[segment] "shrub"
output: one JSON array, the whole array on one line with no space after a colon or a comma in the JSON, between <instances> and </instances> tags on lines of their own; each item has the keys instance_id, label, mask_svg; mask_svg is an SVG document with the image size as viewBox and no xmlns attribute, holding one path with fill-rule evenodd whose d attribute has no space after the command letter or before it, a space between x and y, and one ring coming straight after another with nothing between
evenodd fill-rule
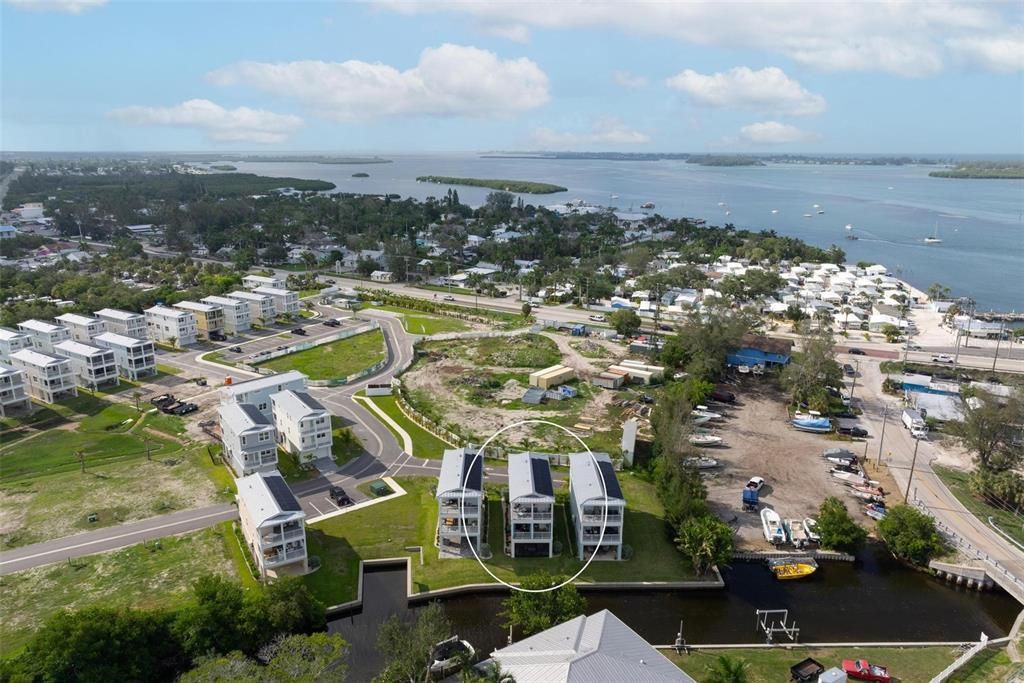
<instances>
[{"instance_id":1,"label":"shrub","mask_svg":"<svg viewBox=\"0 0 1024 683\"><path fill-rule=\"evenodd\" d=\"M893 554L898 558L919 566L926 566L929 560L945 551L946 545L944 540L937 530L933 519L915 508L905 505L897 505L888 511L885 517L878 524L879 532Z\"/></svg>"}]
</instances>

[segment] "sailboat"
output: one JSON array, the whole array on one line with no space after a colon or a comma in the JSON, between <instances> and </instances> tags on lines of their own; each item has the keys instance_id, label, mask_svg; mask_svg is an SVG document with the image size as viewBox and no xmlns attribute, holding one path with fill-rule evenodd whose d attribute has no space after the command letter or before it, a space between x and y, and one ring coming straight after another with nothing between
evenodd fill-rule
<instances>
[{"instance_id":1,"label":"sailboat","mask_svg":"<svg viewBox=\"0 0 1024 683\"><path fill-rule=\"evenodd\" d=\"M924 244L940 244L944 241L938 236L938 225L936 221L934 232L932 236L926 237L924 239Z\"/></svg>"}]
</instances>

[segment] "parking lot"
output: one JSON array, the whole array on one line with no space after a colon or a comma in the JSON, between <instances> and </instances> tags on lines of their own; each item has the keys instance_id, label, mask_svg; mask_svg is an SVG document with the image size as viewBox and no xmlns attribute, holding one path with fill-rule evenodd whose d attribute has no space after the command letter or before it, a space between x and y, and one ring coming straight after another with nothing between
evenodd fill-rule
<instances>
[{"instance_id":1,"label":"parking lot","mask_svg":"<svg viewBox=\"0 0 1024 683\"><path fill-rule=\"evenodd\" d=\"M231 338L227 342L217 343L212 350L221 350L228 361L257 362L263 353L286 347L305 343L334 334L343 329L356 326L363 322L349 317L343 317L342 313L333 309L321 309L321 316L317 318L303 319L293 325L248 332ZM339 323L336 327L323 324L328 320L335 320ZM305 335L293 333L297 329L303 330Z\"/></svg>"}]
</instances>

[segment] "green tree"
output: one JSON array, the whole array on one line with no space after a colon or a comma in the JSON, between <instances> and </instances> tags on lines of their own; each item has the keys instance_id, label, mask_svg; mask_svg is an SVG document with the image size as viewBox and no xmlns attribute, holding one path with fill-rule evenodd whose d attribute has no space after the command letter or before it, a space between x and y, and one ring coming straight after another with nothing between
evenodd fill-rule
<instances>
[{"instance_id":1,"label":"green tree","mask_svg":"<svg viewBox=\"0 0 1024 683\"><path fill-rule=\"evenodd\" d=\"M859 549L867 538L867 532L853 520L843 502L835 497L828 497L822 503L819 509L817 520L817 531L821 538L821 543L823 547L843 552L852 553Z\"/></svg>"},{"instance_id":2,"label":"green tree","mask_svg":"<svg viewBox=\"0 0 1024 683\"><path fill-rule=\"evenodd\" d=\"M510 673L503 670L500 663L495 660L491 660L486 666L482 664L477 667L466 666L460 672L459 679L459 683L516 683L514 676Z\"/></svg>"},{"instance_id":3,"label":"green tree","mask_svg":"<svg viewBox=\"0 0 1024 683\"><path fill-rule=\"evenodd\" d=\"M683 395L690 406L702 405L714 390L715 386L713 383L696 377L687 377L681 384Z\"/></svg>"},{"instance_id":4,"label":"green tree","mask_svg":"<svg viewBox=\"0 0 1024 683\"><path fill-rule=\"evenodd\" d=\"M783 370L781 380L794 403L806 403L816 410L828 411L829 401L826 386L841 387L843 375L841 367L836 360L832 344L832 335L830 330L822 329L804 336L801 342L801 352L793 354L791 361Z\"/></svg>"},{"instance_id":5,"label":"green tree","mask_svg":"<svg viewBox=\"0 0 1024 683\"><path fill-rule=\"evenodd\" d=\"M269 680L293 683L342 683L345 679L346 669L345 658L348 646L346 642L340 635L320 632L307 635L293 635L280 637L264 648L260 654L262 659L269 659L266 670Z\"/></svg>"},{"instance_id":6,"label":"green tree","mask_svg":"<svg viewBox=\"0 0 1024 683\"><path fill-rule=\"evenodd\" d=\"M980 466L970 476L968 483L971 492L989 504L1001 508L1010 510L1019 515L1024 509L1024 477L1012 470L995 471Z\"/></svg>"},{"instance_id":7,"label":"green tree","mask_svg":"<svg viewBox=\"0 0 1024 683\"><path fill-rule=\"evenodd\" d=\"M379 683L405 682L416 683L427 679L430 665L432 661L432 649L434 645L450 636L452 627L440 603L435 601L415 613L411 622L403 621L398 615L393 615L382 623L378 630L377 643L378 651L384 655L385 669L375 680Z\"/></svg>"},{"instance_id":8,"label":"green tree","mask_svg":"<svg viewBox=\"0 0 1024 683\"><path fill-rule=\"evenodd\" d=\"M532 312L532 308L530 304L523 302L521 309L523 318L529 318Z\"/></svg>"},{"instance_id":9,"label":"green tree","mask_svg":"<svg viewBox=\"0 0 1024 683\"><path fill-rule=\"evenodd\" d=\"M361 275L368 277L375 271L379 269L378 263L373 259L366 257L361 257L357 260L356 271Z\"/></svg>"},{"instance_id":10,"label":"green tree","mask_svg":"<svg viewBox=\"0 0 1024 683\"><path fill-rule=\"evenodd\" d=\"M504 628L516 628L525 636L533 635L584 613L586 606L586 601L578 592L574 584L570 583L553 590L546 590L565 581L565 577L541 573L524 577L519 585L524 589L543 592L513 591L510 596L502 601L502 611L500 615L505 619Z\"/></svg>"},{"instance_id":11,"label":"green tree","mask_svg":"<svg viewBox=\"0 0 1024 683\"><path fill-rule=\"evenodd\" d=\"M191 670L182 674L178 681L180 683L243 683L247 682L262 683L266 681L265 670L256 661L245 656L242 652L235 651L225 655L214 655L201 657L195 661L195 665Z\"/></svg>"},{"instance_id":12,"label":"green tree","mask_svg":"<svg viewBox=\"0 0 1024 683\"><path fill-rule=\"evenodd\" d=\"M699 575L706 575L715 564L726 564L731 560L734 548L733 531L726 523L711 515L706 515L685 520L680 524L676 545L688 558L695 572Z\"/></svg>"},{"instance_id":13,"label":"green tree","mask_svg":"<svg viewBox=\"0 0 1024 683\"><path fill-rule=\"evenodd\" d=\"M261 256L262 262L268 264L275 264L284 262L287 257L287 251L283 245L279 243L270 243L265 249Z\"/></svg>"},{"instance_id":14,"label":"green tree","mask_svg":"<svg viewBox=\"0 0 1024 683\"><path fill-rule=\"evenodd\" d=\"M946 300L950 297L951 291L949 287L945 286L937 282L929 286L926 293L930 301Z\"/></svg>"},{"instance_id":15,"label":"green tree","mask_svg":"<svg viewBox=\"0 0 1024 683\"><path fill-rule=\"evenodd\" d=\"M979 390L976 396L980 403L977 407L966 409L961 420L947 422L946 431L959 441L961 445L974 455L975 461L980 468L995 471L1009 470L1018 466L1024 459L1024 446L1020 441L1020 425L1024 423L1024 403L1019 392L1003 400Z\"/></svg>"},{"instance_id":16,"label":"green tree","mask_svg":"<svg viewBox=\"0 0 1024 683\"><path fill-rule=\"evenodd\" d=\"M685 365L686 371L698 378L710 381L718 380L724 372L728 353L739 346L742 336L754 328L754 317L746 312L711 306L707 311L692 311L677 329L677 335L667 342L664 355L668 355L679 365Z\"/></svg>"},{"instance_id":17,"label":"green tree","mask_svg":"<svg viewBox=\"0 0 1024 683\"><path fill-rule=\"evenodd\" d=\"M609 324L615 329L617 333L626 337L631 337L636 335L640 330L642 326L642 321L638 314L631 309L619 309L609 314L608 319Z\"/></svg>"},{"instance_id":18,"label":"green tree","mask_svg":"<svg viewBox=\"0 0 1024 683\"><path fill-rule=\"evenodd\" d=\"M807 318L807 315L801 306L795 303L790 303L787 307L784 313L784 318L790 321L795 325L801 322Z\"/></svg>"},{"instance_id":19,"label":"green tree","mask_svg":"<svg viewBox=\"0 0 1024 683\"><path fill-rule=\"evenodd\" d=\"M929 560L943 552L946 546L931 517L917 509L907 505L897 505L887 511L886 516L878 522L878 529L882 538L896 557L918 566L926 566Z\"/></svg>"},{"instance_id":20,"label":"green tree","mask_svg":"<svg viewBox=\"0 0 1024 683\"><path fill-rule=\"evenodd\" d=\"M244 593L239 584L220 576L208 575L199 578L193 586L193 601L179 611L174 628L185 652L193 659L216 653L225 653L237 650L251 652L253 647L259 647L260 643L252 643L238 627L243 617Z\"/></svg>"},{"instance_id":21,"label":"green tree","mask_svg":"<svg viewBox=\"0 0 1024 683\"><path fill-rule=\"evenodd\" d=\"M884 324L881 329L881 331L887 343L894 343L900 340L901 334L899 327L893 324Z\"/></svg>"},{"instance_id":22,"label":"green tree","mask_svg":"<svg viewBox=\"0 0 1024 683\"><path fill-rule=\"evenodd\" d=\"M735 658L725 655L719 655L714 661L706 666L706 671L707 675L704 679L704 683L747 683L748 679L747 670L748 665L746 661L741 659Z\"/></svg>"}]
</instances>

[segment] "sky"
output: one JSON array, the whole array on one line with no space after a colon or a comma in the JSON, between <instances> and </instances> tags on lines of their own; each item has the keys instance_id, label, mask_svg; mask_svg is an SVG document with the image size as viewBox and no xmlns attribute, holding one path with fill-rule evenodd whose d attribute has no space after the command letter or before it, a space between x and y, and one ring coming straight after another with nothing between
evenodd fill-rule
<instances>
[{"instance_id":1,"label":"sky","mask_svg":"<svg viewBox=\"0 0 1024 683\"><path fill-rule=\"evenodd\" d=\"M323 153L401 153L521 150L730 153L738 152L1024 154L1024 2L708 2L377 0L357 2L94 0L0 0L0 149L11 151L305 151Z\"/></svg>"}]
</instances>

